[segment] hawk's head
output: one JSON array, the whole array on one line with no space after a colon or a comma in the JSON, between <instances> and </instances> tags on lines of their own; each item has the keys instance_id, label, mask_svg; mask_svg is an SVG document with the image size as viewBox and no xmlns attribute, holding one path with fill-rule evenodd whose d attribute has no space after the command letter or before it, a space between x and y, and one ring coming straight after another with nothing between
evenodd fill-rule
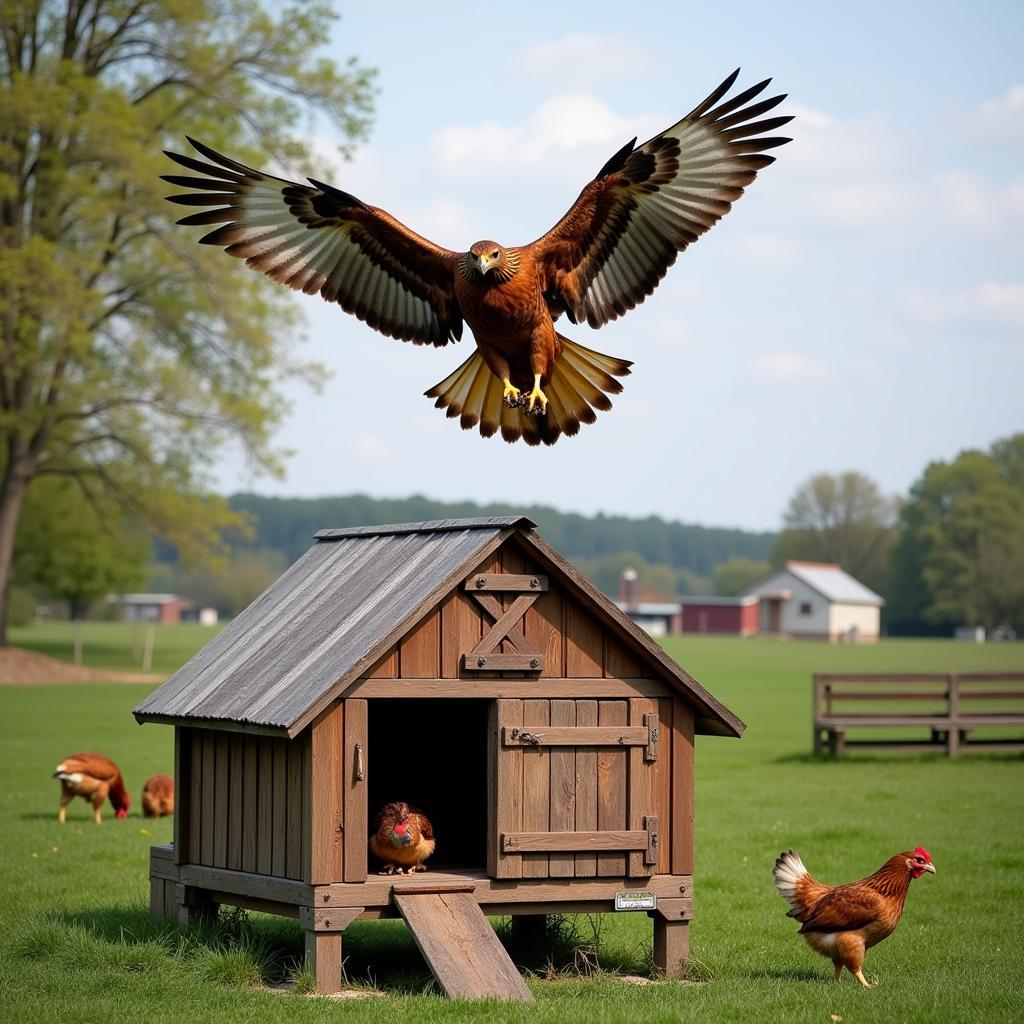
<instances>
[{"instance_id":1,"label":"hawk's head","mask_svg":"<svg viewBox=\"0 0 1024 1024\"><path fill-rule=\"evenodd\" d=\"M486 276L490 270L500 268L504 265L506 257L506 250L495 242L488 240L476 242L469 251L469 262L482 276Z\"/></svg>"}]
</instances>

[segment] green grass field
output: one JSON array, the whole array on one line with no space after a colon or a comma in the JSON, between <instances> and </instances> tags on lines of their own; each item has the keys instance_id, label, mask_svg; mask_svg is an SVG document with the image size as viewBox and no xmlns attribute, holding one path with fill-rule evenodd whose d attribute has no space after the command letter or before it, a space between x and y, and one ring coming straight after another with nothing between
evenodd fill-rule
<instances>
[{"instance_id":1,"label":"green grass field","mask_svg":"<svg viewBox=\"0 0 1024 1024\"><path fill-rule=\"evenodd\" d=\"M836 647L757 640L677 638L667 644L674 657L748 723L742 741L703 737L698 743L696 915L692 931L696 984L662 983L639 987L616 980L615 972L642 973L650 967L650 924L643 915L605 915L600 931L601 978L584 981L566 971L557 980L531 979L536 1006L451 1003L431 994L428 973L401 923L358 922L346 936L347 970L355 983L386 988L388 997L340 1002L270 994L260 985L293 971L302 947L296 923L260 917L226 919L213 931L190 934L150 921L146 912L148 846L170 839L170 821L151 823L137 815L96 828L84 801L71 805L67 826L57 825L58 784L49 777L59 757L80 749L100 749L119 760L133 795L150 772L171 769L171 729L136 725L128 712L148 689L136 685L0 687L0 724L6 772L0 798L5 825L0 857L0 1000L6 1020L45 1021L293 1021L349 1019L363 1021L767 1021L771 1022L1014 1021L1024 1019L1024 854L1024 757L971 754L951 763L942 756L863 755L836 762L810 757L810 673L816 670L1024 669L1024 644L972 646L945 641L887 641L873 647ZM835 882L864 876L894 852L921 843L932 852L939 874L914 883L897 933L867 955L866 973L880 987L862 992L849 977L835 986L830 964L807 950L770 881L772 863L780 850L794 846L821 880ZM105 625L85 663L132 669L131 630ZM170 627L158 636L155 669L166 672L211 634ZM70 651L70 637L54 625L15 634L14 642L59 655ZM578 922L583 941L593 941L587 920Z\"/></svg>"},{"instance_id":2,"label":"green grass field","mask_svg":"<svg viewBox=\"0 0 1024 1024\"><path fill-rule=\"evenodd\" d=\"M128 672L141 672L146 626L111 622L82 622L81 627L83 667ZM206 627L195 624L158 625L154 626L154 636L151 671L156 674L169 674L209 641L223 626ZM71 622L53 621L26 627L11 627L9 641L12 645L27 648L70 663L74 656L74 637Z\"/></svg>"}]
</instances>

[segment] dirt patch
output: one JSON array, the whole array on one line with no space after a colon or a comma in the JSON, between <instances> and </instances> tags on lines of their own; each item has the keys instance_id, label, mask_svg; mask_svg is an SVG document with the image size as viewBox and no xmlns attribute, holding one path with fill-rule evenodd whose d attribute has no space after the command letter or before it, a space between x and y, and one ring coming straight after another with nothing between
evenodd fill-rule
<instances>
[{"instance_id":1,"label":"dirt patch","mask_svg":"<svg viewBox=\"0 0 1024 1024\"><path fill-rule=\"evenodd\" d=\"M30 650L14 647L0 648L0 685L28 685L82 683L153 683L161 681L164 677L158 674L135 672L119 672L81 667Z\"/></svg>"}]
</instances>

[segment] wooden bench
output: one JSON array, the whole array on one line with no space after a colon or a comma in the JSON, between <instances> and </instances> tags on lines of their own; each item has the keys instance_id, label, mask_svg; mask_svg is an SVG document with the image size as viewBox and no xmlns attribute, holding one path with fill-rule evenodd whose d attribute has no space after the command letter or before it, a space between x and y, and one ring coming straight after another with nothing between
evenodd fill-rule
<instances>
[{"instance_id":1,"label":"wooden bench","mask_svg":"<svg viewBox=\"0 0 1024 1024\"><path fill-rule=\"evenodd\" d=\"M943 749L953 758L963 749L1024 749L1024 734L1014 738L974 734L979 727L1024 728L1024 672L973 672L969 673L815 673L813 681L813 729L815 753L831 752L837 756L852 748L901 749ZM901 736L847 739L848 729L900 729ZM910 726L929 730L930 735L914 738L904 736Z\"/></svg>"}]
</instances>

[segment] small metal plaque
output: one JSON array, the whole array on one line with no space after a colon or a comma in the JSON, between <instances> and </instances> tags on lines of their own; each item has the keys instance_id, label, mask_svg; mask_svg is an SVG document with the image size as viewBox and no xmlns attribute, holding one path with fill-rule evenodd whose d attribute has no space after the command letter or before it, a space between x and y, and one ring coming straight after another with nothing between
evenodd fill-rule
<instances>
[{"instance_id":1,"label":"small metal plaque","mask_svg":"<svg viewBox=\"0 0 1024 1024\"><path fill-rule=\"evenodd\" d=\"M649 891L623 891L615 893L615 911L656 910L656 897L654 893Z\"/></svg>"}]
</instances>

